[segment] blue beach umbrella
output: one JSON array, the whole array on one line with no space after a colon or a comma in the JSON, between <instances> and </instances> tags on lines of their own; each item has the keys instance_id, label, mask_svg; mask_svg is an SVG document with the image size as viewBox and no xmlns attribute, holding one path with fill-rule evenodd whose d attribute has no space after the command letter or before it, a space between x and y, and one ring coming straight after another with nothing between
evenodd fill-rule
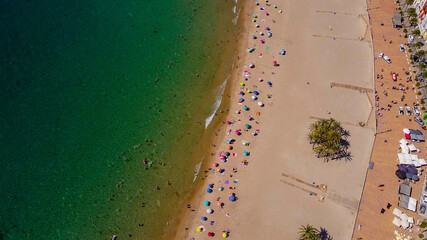
<instances>
[{"instance_id":1,"label":"blue beach umbrella","mask_svg":"<svg viewBox=\"0 0 427 240\"><path fill-rule=\"evenodd\" d=\"M210 202L208 201L204 201L204 205L207 206L211 205L210 204Z\"/></svg>"},{"instance_id":2,"label":"blue beach umbrella","mask_svg":"<svg viewBox=\"0 0 427 240\"><path fill-rule=\"evenodd\" d=\"M241 103L245 101L243 100L245 99L241 98L239 99L239 103Z\"/></svg>"},{"instance_id":3,"label":"blue beach umbrella","mask_svg":"<svg viewBox=\"0 0 427 240\"><path fill-rule=\"evenodd\" d=\"M256 35L252 35L253 40L254 39L257 39Z\"/></svg>"},{"instance_id":4,"label":"blue beach umbrella","mask_svg":"<svg viewBox=\"0 0 427 240\"><path fill-rule=\"evenodd\" d=\"M266 83L271 86L272 86L272 83L269 81Z\"/></svg>"},{"instance_id":5,"label":"blue beach umbrella","mask_svg":"<svg viewBox=\"0 0 427 240\"><path fill-rule=\"evenodd\" d=\"M246 156L248 156L250 153L246 151L245 151L242 153Z\"/></svg>"},{"instance_id":6,"label":"blue beach umbrella","mask_svg":"<svg viewBox=\"0 0 427 240\"><path fill-rule=\"evenodd\" d=\"M252 92L256 95L259 95L259 92L257 91Z\"/></svg>"},{"instance_id":7,"label":"blue beach umbrella","mask_svg":"<svg viewBox=\"0 0 427 240\"><path fill-rule=\"evenodd\" d=\"M257 15L255 14L252 16L255 18L257 18Z\"/></svg>"},{"instance_id":8,"label":"blue beach umbrella","mask_svg":"<svg viewBox=\"0 0 427 240\"><path fill-rule=\"evenodd\" d=\"M207 221L207 218L205 217L201 217L202 222L203 221Z\"/></svg>"},{"instance_id":9,"label":"blue beach umbrella","mask_svg":"<svg viewBox=\"0 0 427 240\"><path fill-rule=\"evenodd\" d=\"M234 193L229 196L229 201L233 202L237 200L237 199Z\"/></svg>"},{"instance_id":10,"label":"blue beach umbrella","mask_svg":"<svg viewBox=\"0 0 427 240\"><path fill-rule=\"evenodd\" d=\"M248 129L251 129L252 128L251 125L247 124L244 126Z\"/></svg>"},{"instance_id":11,"label":"blue beach umbrella","mask_svg":"<svg viewBox=\"0 0 427 240\"><path fill-rule=\"evenodd\" d=\"M213 184L209 184L208 186L209 188L213 188Z\"/></svg>"},{"instance_id":12,"label":"blue beach umbrella","mask_svg":"<svg viewBox=\"0 0 427 240\"><path fill-rule=\"evenodd\" d=\"M239 95L244 96L245 94L242 90L239 94Z\"/></svg>"}]
</instances>

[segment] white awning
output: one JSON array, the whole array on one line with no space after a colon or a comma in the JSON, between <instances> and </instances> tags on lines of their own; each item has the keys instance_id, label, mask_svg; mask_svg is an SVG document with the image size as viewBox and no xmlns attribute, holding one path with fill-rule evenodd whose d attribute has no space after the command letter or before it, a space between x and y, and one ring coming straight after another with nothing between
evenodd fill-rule
<instances>
[{"instance_id":1,"label":"white awning","mask_svg":"<svg viewBox=\"0 0 427 240\"><path fill-rule=\"evenodd\" d=\"M421 167L422 166L419 162L418 160L412 160L412 164L416 167Z\"/></svg>"},{"instance_id":2,"label":"white awning","mask_svg":"<svg viewBox=\"0 0 427 240\"><path fill-rule=\"evenodd\" d=\"M418 163L419 162L421 166L423 166L427 165L427 162L423 159L418 159Z\"/></svg>"},{"instance_id":3,"label":"white awning","mask_svg":"<svg viewBox=\"0 0 427 240\"><path fill-rule=\"evenodd\" d=\"M407 145L402 144L400 145L401 151L402 153L409 154L409 149Z\"/></svg>"},{"instance_id":4,"label":"white awning","mask_svg":"<svg viewBox=\"0 0 427 240\"><path fill-rule=\"evenodd\" d=\"M395 216L400 217L402 213L402 211L400 209L396 208L394 208L393 213Z\"/></svg>"},{"instance_id":5,"label":"white awning","mask_svg":"<svg viewBox=\"0 0 427 240\"><path fill-rule=\"evenodd\" d=\"M392 223L396 226L399 227L402 225L402 222L399 218L395 217Z\"/></svg>"},{"instance_id":6,"label":"white awning","mask_svg":"<svg viewBox=\"0 0 427 240\"><path fill-rule=\"evenodd\" d=\"M417 208L417 200L411 197L409 198L408 209L415 212L416 212Z\"/></svg>"},{"instance_id":7,"label":"white awning","mask_svg":"<svg viewBox=\"0 0 427 240\"><path fill-rule=\"evenodd\" d=\"M402 153L398 153L398 159L401 165L402 164L408 164L406 165L412 164L412 160L410 156L408 155L410 154Z\"/></svg>"},{"instance_id":8,"label":"white awning","mask_svg":"<svg viewBox=\"0 0 427 240\"><path fill-rule=\"evenodd\" d=\"M414 144L409 144L411 145L408 145L409 150L412 152L417 151L417 149Z\"/></svg>"},{"instance_id":9,"label":"white awning","mask_svg":"<svg viewBox=\"0 0 427 240\"><path fill-rule=\"evenodd\" d=\"M400 143L401 144L407 145L409 143L403 138L399 141Z\"/></svg>"}]
</instances>

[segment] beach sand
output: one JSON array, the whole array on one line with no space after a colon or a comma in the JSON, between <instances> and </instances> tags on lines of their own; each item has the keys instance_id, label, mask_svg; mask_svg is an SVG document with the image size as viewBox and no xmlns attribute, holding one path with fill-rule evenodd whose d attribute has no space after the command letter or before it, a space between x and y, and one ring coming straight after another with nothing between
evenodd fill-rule
<instances>
[{"instance_id":1,"label":"beach sand","mask_svg":"<svg viewBox=\"0 0 427 240\"><path fill-rule=\"evenodd\" d=\"M399 116L398 107L407 105L412 107L414 102L418 102L414 88L415 81L406 82L408 67L406 53L399 50L399 45L407 43L407 39L401 35L402 30L394 29L390 20L396 10L397 6L393 1L381 0L374 0L369 5L375 53L375 74L383 75L383 79L376 79L376 87L379 98L379 108L383 107L387 108L388 104L392 105L390 111L384 110L380 111L382 115L377 117L378 127L371 161L374 163L374 168L368 171L367 177L359 212L355 226L353 239L395 239L394 231L397 230L405 235L415 237L418 233L415 226L412 233L397 227L392 224L394 216L391 211L396 207L408 215L415 218L415 224L420 217L415 213L398 207L398 186L402 183L396 176L397 155L399 146L399 140L404 137L402 130L406 128L420 129L419 125L413 121L413 116ZM412 197L419 201L424 174L422 174L418 183L410 183L412 190ZM392 63L388 64L382 59L377 57L380 51L391 57ZM425 143L414 143L423 153L426 148ZM402 88L400 84L410 88L405 91L393 90L392 87ZM390 74L391 70L398 75L397 81L393 82ZM381 208L387 209L384 214L380 214ZM393 206L389 209L386 208L388 202ZM401 95L405 95L404 101L400 101ZM392 100L397 100L398 104L391 104ZM424 154L418 154L419 158L424 158ZM379 188L379 184L384 184L384 188ZM387 97L383 92L387 91Z\"/></svg>"},{"instance_id":2,"label":"beach sand","mask_svg":"<svg viewBox=\"0 0 427 240\"><path fill-rule=\"evenodd\" d=\"M252 3L248 3L241 14L245 22L239 43L238 56L228 87L231 91L230 110L226 120L234 122L219 129L215 138L212 161L218 162L221 169L225 169L224 176L212 171L219 168L206 169L206 178L201 188L191 199L191 205L177 228L176 239L208 239L208 231L221 236L225 230L231 239L285 239L297 239L299 226L309 224L317 228L325 228L334 239L350 239L374 139L375 123L373 108L373 66L372 47L368 25L365 2L361 0L350 2L342 0L324 1L306 0L298 1L287 0L279 2L270 1L271 5L267 9L269 16ZM317 119L332 117L339 121L349 133L351 159L332 160L327 162L315 156L307 139L309 125ZM226 139L235 138L233 153L238 153L237 157L230 156L227 163L222 163L216 153L227 150ZM246 94L242 105L238 105L239 91L259 91L259 98L266 106L259 107L256 101L250 101L251 94ZM260 36L259 31L266 33L266 26L271 27L272 39ZM235 193L238 198L236 202L227 201L230 193ZM246 82L242 76L244 69L252 73ZM213 193L207 193L208 184L214 184ZM328 186L326 191L314 187L322 184ZM255 23L251 22L253 13L259 15ZM250 146L242 146L241 140L250 141ZM234 133L238 129L242 129L242 135L237 137ZM224 204L223 209L217 205L217 197ZM205 231L200 233L195 230L200 226L204 226ZM253 128L244 132L245 124L250 124ZM253 136L251 132L259 128L259 136ZM286 56L278 54L281 48L286 50ZM204 206L203 201L211 201L211 207ZM243 151L249 151L251 156L243 157ZM208 208L213 208L214 214L205 213ZM255 52L247 53L249 47L255 47ZM248 165L241 165L241 160L248 160ZM249 69L249 63L255 63L255 68ZM249 111L242 110L244 105L249 106ZM244 89L239 86L241 81L245 83ZM255 120L249 121L247 116L252 116ZM260 39L265 39L265 44L260 44ZM272 87L268 86L267 81L272 81ZM275 60L280 66L272 66ZM214 226L209 225L211 220L215 221ZM266 7L265 2L261 2L261 7ZM254 33L258 39L250 38ZM208 221L200 220L204 215ZM259 24L261 28L255 28L255 24ZM272 8L274 4L278 5L277 9ZM226 135L230 129L232 135ZM222 186L224 191L217 190ZM360 123L366 124L361 128Z\"/></svg>"}]
</instances>

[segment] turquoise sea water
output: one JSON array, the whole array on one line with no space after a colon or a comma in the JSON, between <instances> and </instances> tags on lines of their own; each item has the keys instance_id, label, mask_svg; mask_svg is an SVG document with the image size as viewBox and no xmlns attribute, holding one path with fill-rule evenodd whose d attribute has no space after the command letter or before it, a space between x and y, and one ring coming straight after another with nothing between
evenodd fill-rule
<instances>
[{"instance_id":1,"label":"turquoise sea water","mask_svg":"<svg viewBox=\"0 0 427 240\"><path fill-rule=\"evenodd\" d=\"M85 1L42 1L18 0L14 1L2 1L0 9L0 165L0 239L110 239L115 233L122 240L129 233L138 239L158 239L176 204L188 190L193 179L194 157L205 128L205 119L212 111L211 107L215 100L214 90L225 78L218 71L218 64L227 54L227 44L236 29L231 20L236 16L232 11L235 1L198 0L186 1L175 0L155 1L151 0L135 1L101 0Z\"/></svg>"}]
</instances>

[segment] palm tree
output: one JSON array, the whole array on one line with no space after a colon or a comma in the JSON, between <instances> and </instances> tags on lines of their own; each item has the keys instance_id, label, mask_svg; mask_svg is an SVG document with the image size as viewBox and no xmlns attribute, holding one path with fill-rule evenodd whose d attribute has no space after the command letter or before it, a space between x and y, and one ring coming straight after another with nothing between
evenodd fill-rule
<instances>
[{"instance_id":1,"label":"palm tree","mask_svg":"<svg viewBox=\"0 0 427 240\"><path fill-rule=\"evenodd\" d=\"M313 144L313 150L317 157L327 158L342 155L345 151L346 145L346 141L343 137L347 137L347 133L336 120L331 118L332 119L321 119L310 125L310 131L308 135L309 144Z\"/></svg>"},{"instance_id":2,"label":"palm tree","mask_svg":"<svg viewBox=\"0 0 427 240\"><path fill-rule=\"evenodd\" d=\"M412 32L415 37L419 37L421 34L420 30L418 29L417 29Z\"/></svg>"},{"instance_id":3,"label":"palm tree","mask_svg":"<svg viewBox=\"0 0 427 240\"><path fill-rule=\"evenodd\" d=\"M412 26L416 26L418 23L418 19L415 17L414 17L410 19L409 22Z\"/></svg>"},{"instance_id":4,"label":"palm tree","mask_svg":"<svg viewBox=\"0 0 427 240\"><path fill-rule=\"evenodd\" d=\"M318 240L319 238L318 232L320 232L317 229L308 224L306 226L302 225L299 229L299 233L300 237L299 240Z\"/></svg>"}]
</instances>

